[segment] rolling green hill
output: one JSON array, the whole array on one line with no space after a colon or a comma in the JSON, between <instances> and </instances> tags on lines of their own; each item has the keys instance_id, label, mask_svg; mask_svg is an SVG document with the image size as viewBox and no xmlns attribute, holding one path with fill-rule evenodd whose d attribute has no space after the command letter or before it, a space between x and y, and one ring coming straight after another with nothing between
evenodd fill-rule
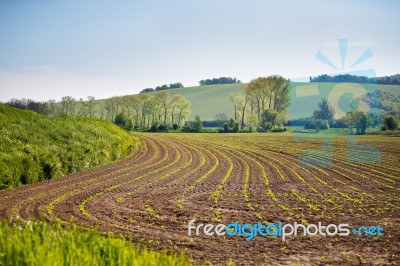
<instances>
[{"instance_id":1,"label":"rolling green hill","mask_svg":"<svg viewBox=\"0 0 400 266\"><path fill-rule=\"evenodd\" d=\"M233 106L232 102L230 100L230 94L236 92L242 92L242 84L234 84L210 85L204 86L188 87L168 90L172 98L173 95L178 93L183 95L187 99L191 102L191 114L189 119L193 120L195 115L199 115L202 120L215 120L215 115L219 113L224 113L231 117L234 115ZM152 92L148 94L154 95L158 92Z\"/></svg>"},{"instance_id":2,"label":"rolling green hill","mask_svg":"<svg viewBox=\"0 0 400 266\"><path fill-rule=\"evenodd\" d=\"M215 115L219 113L224 113L228 115L228 117L233 117L234 114L233 105L230 99L230 94L233 93L242 91L242 84L224 84L222 85L214 85L204 86L188 87L169 90L171 96L177 93L181 94L191 102L191 112L190 119L194 119L194 115L199 115L204 120L215 120ZM307 106L308 107L304 112L300 111L291 117L296 118L303 117L309 115L309 111L315 110L319 101L325 96L327 96L327 92L337 84L331 83L291 83L292 87L308 85L317 85L320 90L320 94L316 97L312 99L312 104ZM378 87L381 92L385 92L393 95L400 99L400 85L384 85L362 84L368 89ZM394 98L392 102L388 102L385 98L386 104L392 104L399 101ZM295 99L292 99L292 103L296 104ZM151 95L158 93L156 92L150 92Z\"/></svg>"},{"instance_id":3,"label":"rolling green hill","mask_svg":"<svg viewBox=\"0 0 400 266\"><path fill-rule=\"evenodd\" d=\"M129 133L113 124L96 119L79 119L67 117L49 117L30 111L20 110L0 104L0 188L14 187L22 184L26 184L54 178L93 167L110 163L128 154L139 142L133 139Z\"/></svg>"},{"instance_id":4,"label":"rolling green hill","mask_svg":"<svg viewBox=\"0 0 400 266\"><path fill-rule=\"evenodd\" d=\"M191 114L188 120L194 120L195 115L199 115L203 121L215 120L215 115L219 113L224 113L231 117L235 116L232 102L230 100L230 93L242 92L242 84L234 83L236 84L209 85L189 87L173 89L168 90L171 97L178 93L182 95L191 102ZM327 95L331 88L338 84L321 82L309 83L298 83L292 82L291 85L292 89L296 86L313 85L317 85L320 91L319 95L313 98L310 98L305 110L297 109L295 115L291 115L291 118L296 118L308 116L316 109L317 105L321 98ZM362 84L367 88L379 88L380 91L388 94L389 96L384 99L385 104L394 105L400 101L400 85L384 85ZM99 104L100 104L104 107L106 99L97 100L98 106L95 116L100 118ZM79 110L81 103L77 101L76 105L76 109ZM149 92L148 95L154 95L159 92ZM296 99L292 98L292 104L296 104ZM389 100L392 95L395 96L393 100ZM60 104L57 108L61 108Z\"/></svg>"}]
</instances>

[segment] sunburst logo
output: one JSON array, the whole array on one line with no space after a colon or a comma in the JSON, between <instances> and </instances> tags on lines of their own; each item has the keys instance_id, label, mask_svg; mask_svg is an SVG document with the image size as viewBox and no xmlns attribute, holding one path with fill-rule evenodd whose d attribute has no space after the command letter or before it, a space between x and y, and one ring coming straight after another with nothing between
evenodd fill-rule
<instances>
[{"instance_id":1,"label":"sunburst logo","mask_svg":"<svg viewBox=\"0 0 400 266\"><path fill-rule=\"evenodd\" d=\"M342 68L342 70L344 70L348 45L348 40L346 39L339 39L338 41L338 45L340 53ZM353 62L349 68L349 70L371 57L373 56L373 54L370 48L369 48L363 52L358 58L355 62ZM323 63L328 66L338 71L338 67L331 62L322 52L318 51L315 57L315 58Z\"/></svg>"},{"instance_id":2,"label":"sunburst logo","mask_svg":"<svg viewBox=\"0 0 400 266\"><path fill-rule=\"evenodd\" d=\"M340 121L350 113L364 114L366 118L372 115L379 116L380 112L379 108L371 108L369 97L374 94L374 98L375 104L379 95L376 84L369 84L350 82L311 82L307 83L301 82L295 80L304 81L304 77L298 79L292 79L291 102L289 109L290 120L298 121L302 119L311 119L313 113L317 108L320 101L325 98L335 111L334 117L336 122ZM299 163L302 167L309 168L329 168L333 167L332 153L332 137L340 133L331 128L327 120L326 122L328 131L315 132L315 134L302 130L295 130L293 133L294 138L304 140L315 138L323 138L322 147L319 149L304 151L300 156ZM340 75L345 75L362 77L375 78L375 71L371 69L352 71L352 69L374 55L370 48L367 49L360 54L354 62L347 64L346 60L349 43L347 39L339 39L337 45L339 49L342 72L331 75L333 77ZM347 161L351 163L376 163L380 161L380 153L376 148L365 145L358 144L357 135L355 134L344 135L347 137ZM339 67L333 63L327 56L320 51L317 51L315 59L335 70L339 70Z\"/></svg>"}]
</instances>

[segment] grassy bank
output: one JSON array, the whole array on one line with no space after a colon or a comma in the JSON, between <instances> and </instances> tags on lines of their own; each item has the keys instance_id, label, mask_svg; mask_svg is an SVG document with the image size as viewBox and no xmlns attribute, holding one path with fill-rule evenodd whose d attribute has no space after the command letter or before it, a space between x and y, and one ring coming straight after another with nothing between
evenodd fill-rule
<instances>
[{"instance_id":1,"label":"grassy bank","mask_svg":"<svg viewBox=\"0 0 400 266\"><path fill-rule=\"evenodd\" d=\"M23 226L14 224L10 225L0 222L0 265L38 265L42 266L49 265L156 265L190 265L191 263L186 256L174 253L159 252L140 249L123 238L116 238L110 235L106 237L95 231L82 231L75 228L68 229L64 229L57 225L49 225L39 222L30 222Z\"/></svg>"},{"instance_id":2,"label":"grassy bank","mask_svg":"<svg viewBox=\"0 0 400 266\"><path fill-rule=\"evenodd\" d=\"M48 117L29 111L25 111L5 106L0 104L0 188L7 188L54 178L86 169L91 167L110 163L126 155L139 144L139 140L134 140L129 133L113 124L93 119L78 119L66 117Z\"/></svg>"}]
</instances>

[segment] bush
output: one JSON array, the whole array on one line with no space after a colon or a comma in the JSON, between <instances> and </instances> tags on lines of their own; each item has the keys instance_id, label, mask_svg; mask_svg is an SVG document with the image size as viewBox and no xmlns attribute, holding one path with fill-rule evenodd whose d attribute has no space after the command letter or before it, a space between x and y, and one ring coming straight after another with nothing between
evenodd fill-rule
<instances>
[{"instance_id":1,"label":"bush","mask_svg":"<svg viewBox=\"0 0 400 266\"><path fill-rule=\"evenodd\" d=\"M396 130L398 127L398 123L397 119L393 116L389 116L385 118L383 123L385 127L389 130Z\"/></svg>"},{"instance_id":2,"label":"bush","mask_svg":"<svg viewBox=\"0 0 400 266\"><path fill-rule=\"evenodd\" d=\"M223 127L223 131L225 132L229 132L229 127L227 123L224 123Z\"/></svg>"},{"instance_id":3,"label":"bush","mask_svg":"<svg viewBox=\"0 0 400 266\"><path fill-rule=\"evenodd\" d=\"M285 132L286 130L286 128L275 128L271 131L274 132Z\"/></svg>"},{"instance_id":4,"label":"bush","mask_svg":"<svg viewBox=\"0 0 400 266\"><path fill-rule=\"evenodd\" d=\"M157 132L157 125L152 125L148 131L151 132Z\"/></svg>"},{"instance_id":5,"label":"bush","mask_svg":"<svg viewBox=\"0 0 400 266\"><path fill-rule=\"evenodd\" d=\"M175 122L172 127L173 130L178 130L179 127L177 123L176 125Z\"/></svg>"},{"instance_id":6,"label":"bush","mask_svg":"<svg viewBox=\"0 0 400 266\"><path fill-rule=\"evenodd\" d=\"M314 129L319 130L324 129L328 129L328 124L326 120L310 118L305 122L304 129Z\"/></svg>"},{"instance_id":7,"label":"bush","mask_svg":"<svg viewBox=\"0 0 400 266\"><path fill-rule=\"evenodd\" d=\"M114 122L115 124L123 128L128 130L132 130L133 128L133 121L127 117L122 113L120 113L115 117Z\"/></svg>"},{"instance_id":8,"label":"bush","mask_svg":"<svg viewBox=\"0 0 400 266\"><path fill-rule=\"evenodd\" d=\"M228 133L230 132L235 133L239 132L239 123L237 122L235 122L235 120L231 118L229 122L225 122L221 129L218 130L219 133Z\"/></svg>"},{"instance_id":9,"label":"bush","mask_svg":"<svg viewBox=\"0 0 400 266\"><path fill-rule=\"evenodd\" d=\"M167 127L163 124L162 124L158 126L157 129L159 131L166 131L167 129Z\"/></svg>"},{"instance_id":10,"label":"bush","mask_svg":"<svg viewBox=\"0 0 400 266\"><path fill-rule=\"evenodd\" d=\"M235 122L233 127L232 132L237 133L239 130L239 123L237 122Z\"/></svg>"},{"instance_id":11,"label":"bush","mask_svg":"<svg viewBox=\"0 0 400 266\"><path fill-rule=\"evenodd\" d=\"M192 133L197 133L202 132L202 122L199 116L197 114L195 117L195 121L187 121L185 124L185 125L182 130L183 132Z\"/></svg>"}]
</instances>

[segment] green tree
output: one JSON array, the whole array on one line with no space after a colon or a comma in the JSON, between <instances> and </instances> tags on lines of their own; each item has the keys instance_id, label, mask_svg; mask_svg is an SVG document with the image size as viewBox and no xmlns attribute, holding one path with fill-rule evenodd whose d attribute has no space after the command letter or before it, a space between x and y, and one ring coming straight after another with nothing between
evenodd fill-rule
<instances>
[{"instance_id":1,"label":"green tree","mask_svg":"<svg viewBox=\"0 0 400 266\"><path fill-rule=\"evenodd\" d=\"M277 125L278 116L278 112L275 110L268 110L264 111L262 119L262 129L266 130L270 130L271 129L275 126Z\"/></svg>"},{"instance_id":2,"label":"green tree","mask_svg":"<svg viewBox=\"0 0 400 266\"><path fill-rule=\"evenodd\" d=\"M95 98L94 96L88 96L87 99L87 112L89 117L92 118L94 116L95 110L96 105Z\"/></svg>"},{"instance_id":3,"label":"green tree","mask_svg":"<svg viewBox=\"0 0 400 266\"><path fill-rule=\"evenodd\" d=\"M342 118L342 122L344 122L344 124L348 125L350 129L355 128L356 128L358 134L364 134L366 130L367 126L367 117L365 113L361 111L355 111L351 112L348 112L344 118Z\"/></svg>"},{"instance_id":4,"label":"green tree","mask_svg":"<svg viewBox=\"0 0 400 266\"><path fill-rule=\"evenodd\" d=\"M161 103L161 105L163 109L164 119L164 125L166 125L167 116L169 107L171 102L170 103L170 99L169 92L165 90L164 90L160 92L155 96Z\"/></svg>"},{"instance_id":5,"label":"green tree","mask_svg":"<svg viewBox=\"0 0 400 266\"><path fill-rule=\"evenodd\" d=\"M232 93L231 95L230 93L230 98L233 103L234 107L234 120L237 121L238 121L238 114L239 114L241 110L243 105L244 105L244 96L240 93Z\"/></svg>"},{"instance_id":6,"label":"green tree","mask_svg":"<svg viewBox=\"0 0 400 266\"><path fill-rule=\"evenodd\" d=\"M257 109L257 116L259 121L263 124L262 117L265 110L274 110L280 113L285 113L289 103L289 81L281 76L277 75L272 75L274 76L261 77L251 80L249 84L245 87L245 92L251 100L255 102L254 104Z\"/></svg>"},{"instance_id":7,"label":"green tree","mask_svg":"<svg viewBox=\"0 0 400 266\"><path fill-rule=\"evenodd\" d=\"M133 128L133 124L132 120L128 119L123 113L120 113L116 115L114 122L117 125L128 130L134 129Z\"/></svg>"},{"instance_id":8,"label":"green tree","mask_svg":"<svg viewBox=\"0 0 400 266\"><path fill-rule=\"evenodd\" d=\"M325 99L324 97L318 105L318 109L313 112L313 117L316 121L318 119L323 120L327 120L329 124L333 125L332 124L334 120L335 109L333 107L328 101L326 98Z\"/></svg>"},{"instance_id":9,"label":"green tree","mask_svg":"<svg viewBox=\"0 0 400 266\"><path fill-rule=\"evenodd\" d=\"M385 117L383 125L387 127L387 129L392 130L396 130L398 127L398 123L397 119L393 116L387 116L389 117Z\"/></svg>"},{"instance_id":10,"label":"green tree","mask_svg":"<svg viewBox=\"0 0 400 266\"><path fill-rule=\"evenodd\" d=\"M193 128L195 132L201 132L202 130L202 123L201 119L199 115L196 115L195 118L195 120L193 124Z\"/></svg>"}]
</instances>

